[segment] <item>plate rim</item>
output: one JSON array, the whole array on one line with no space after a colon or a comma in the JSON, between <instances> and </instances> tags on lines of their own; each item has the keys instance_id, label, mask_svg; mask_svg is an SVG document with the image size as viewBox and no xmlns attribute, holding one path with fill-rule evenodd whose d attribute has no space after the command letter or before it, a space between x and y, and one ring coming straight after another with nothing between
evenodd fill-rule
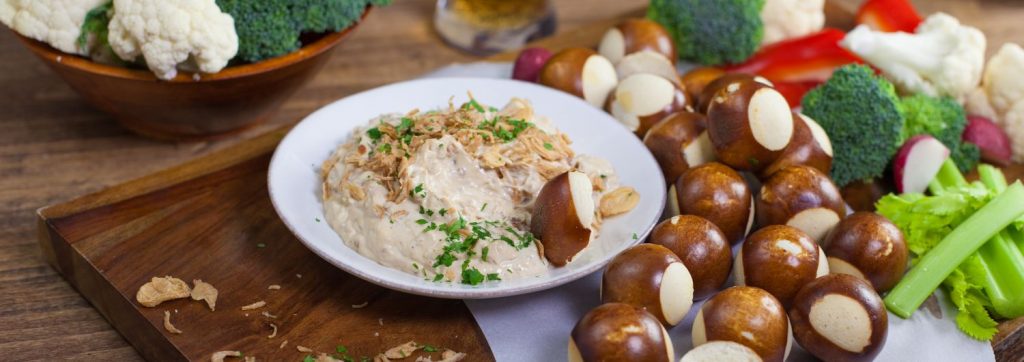
<instances>
[{"instance_id":1,"label":"plate rim","mask_svg":"<svg viewBox=\"0 0 1024 362\"><path fill-rule=\"evenodd\" d=\"M378 277L353 265L348 264L317 246L303 235L282 210L283 206L279 205L273 179L275 164L281 162L281 146L297 134L297 130L309 127L307 121L326 109L340 103L372 93L386 92L388 89L408 86L419 83L448 82L454 81L511 83L535 87L543 92L552 92L592 108L592 105L567 93L532 83L509 79L480 77L440 77L414 79L387 84L348 95L325 104L305 116L292 127L276 146L268 166L267 177L268 195L276 214L294 236L308 249L323 260L353 276L388 289L422 296L449 299L488 299L528 294L553 288L570 283L592 274L607 265L614 256L599 258L604 259L583 267L558 278L547 278L535 283L525 283L519 286L472 289L456 288L426 288ZM647 237L659 221L664 212L667 194L667 186L662 177L657 177L656 183L660 184L662 191L658 193L656 218L647 222L636 232L637 238L627 239L623 246L623 250L639 244ZM649 157L651 162L657 163L650 151L640 154ZM393 269L362 256L382 268ZM631 135L633 134L623 126L621 130ZM347 244L342 246L351 249Z\"/></svg>"}]
</instances>

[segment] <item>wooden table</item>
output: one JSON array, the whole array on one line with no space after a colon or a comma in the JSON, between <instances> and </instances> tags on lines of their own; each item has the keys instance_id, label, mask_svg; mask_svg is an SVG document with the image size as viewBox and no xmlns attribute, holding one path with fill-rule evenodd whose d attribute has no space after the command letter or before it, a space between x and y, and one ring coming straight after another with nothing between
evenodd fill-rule
<instances>
[{"instance_id":1,"label":"wooden table","mask_svg":"<svg viewBox=\"0 0 1024 362\"><path fill-rule=\"evenodd\" d=\"M351 93L387 83L407 79L452 62L474 61L478 59L446 47L433 31L431 20L434 3L430 0L403 0L376 12L341 46L322 73L287 102L273 121L229 140L174 145L140 138L118 127L110 118L88 107L72 90L16 41L8 30L0 30L0 96L0 355L0 359L34 360L38 359L139 360L138 355L103 319L40 258L36 237L34 209L135 178L229 146L275 127L295 121L320 106ZM986 31L989 36L990 53L1005 40L1024 41L1013 33L1021 28L1014 23L1024 16L1024 4L1011 1L940 1L919 1L922 11L943 9ZM583 7L580 1L554 0L561 33L598 20L611 18L646 5L642 0L588 0ZM981 11L996 16L980 20ZM859 0L842 0L853 7Z\"/></svg>"}]
</instances>

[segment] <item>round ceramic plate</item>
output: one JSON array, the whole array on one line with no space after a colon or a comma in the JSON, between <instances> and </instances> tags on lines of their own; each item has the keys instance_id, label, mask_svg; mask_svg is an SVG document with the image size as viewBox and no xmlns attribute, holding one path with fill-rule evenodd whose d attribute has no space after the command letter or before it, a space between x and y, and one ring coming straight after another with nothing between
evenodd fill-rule
<instances>
[{"instance_id":1,"label":"round ceramic plate","mask_svg":"<svg viewBox=\"0 0 1024 362\"><path fill-rule=\"evenodd\" d=\"M270 163L268 179L270 196L275 209L288 228L310 249L326 261L369 282L404 292L441 298L490 298L522 294L552 288L580 278L602 268L613 257L643 239L650 231L662 212L667 188L655 160L639 139L608 114L571 95L530 83L504 79L436 78L402 82L362 92L331 103L308 116L291 130L279 145ZM514 97L530 100L537 114L548 117L554 125L572 139L575 153L596 155L610 161L623 184L635 188L641 196L640 204L629 213L606 219L597 238L566 267L548 269L548 273L539 277L489 282L474 286L432 281L383 266L349 248L325 220L321 198L320 164L357 128L364 125L372 118L384 113L403 113L413 109L428 110L446 107L451 96L456 104L468 101L467 90L481 103L501 107Z\"/></svg>"}]
</instances>

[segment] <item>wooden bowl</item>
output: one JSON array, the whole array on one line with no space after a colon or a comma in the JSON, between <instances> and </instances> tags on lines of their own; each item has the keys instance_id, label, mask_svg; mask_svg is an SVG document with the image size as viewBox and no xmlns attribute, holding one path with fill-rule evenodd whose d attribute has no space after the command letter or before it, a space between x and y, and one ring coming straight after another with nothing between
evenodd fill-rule
<instances>
[{"instance_id":1,"label":"wooden bowl","mask_svg":"<svg viewBox=\"0 0 1024 362\"><path fill-rule=\"evenodd\" d=\"M322 68L334 48L366 18L372 7L367 7L358 22L341 31L314 36L295 52L256 63L228 67L215 74L196 74L181 72L169 81L158 80L148 69L133 69L96 63L86 58L59 51L44 43L17 35L20 40L94 107L111 115L126 128L144 136L165 140L187 141L219 138L238 132L268 119L288 97Z\"/></svg>"}]
</instances>

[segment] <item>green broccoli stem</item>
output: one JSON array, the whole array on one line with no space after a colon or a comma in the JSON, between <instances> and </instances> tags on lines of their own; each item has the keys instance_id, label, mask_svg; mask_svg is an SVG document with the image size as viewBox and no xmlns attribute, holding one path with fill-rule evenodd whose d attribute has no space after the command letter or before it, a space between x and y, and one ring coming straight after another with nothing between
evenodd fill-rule
<instances>
[{"instance_id":1,"label":"green broccoli stem","mask_svg":"<svg viewBox=\"0 0 1024 362\"><path fill-rule=\"evenodd\" d=\"M908 318L935 290L950 274L955 269L984 244L1017 218L1024 214L1024 185L1017 181L968 218L940 241L932 250L925 254L884 299L888 310L903 318Z\"/></svg>"},{"instance_id":2,"label":"green broccoli stem","mask_svg":"<svg viewBox=\"0 0 1024 362\"><path fill-rule=\"evenodd\" d=\"M992 304L993 309L996 313L1005 318L1013 318L1024 315L1024 257L1017 245L1023 240L1013 241L1014 236L1008 230L1004 230L978 250L982 268L985 273L985 290ZM984 185L991 191L998 194L1003 193L1008 187L1005 177L1000 170L990 165L980 165L978 169L979 177Z\"/></svg>"}]
</instances>

